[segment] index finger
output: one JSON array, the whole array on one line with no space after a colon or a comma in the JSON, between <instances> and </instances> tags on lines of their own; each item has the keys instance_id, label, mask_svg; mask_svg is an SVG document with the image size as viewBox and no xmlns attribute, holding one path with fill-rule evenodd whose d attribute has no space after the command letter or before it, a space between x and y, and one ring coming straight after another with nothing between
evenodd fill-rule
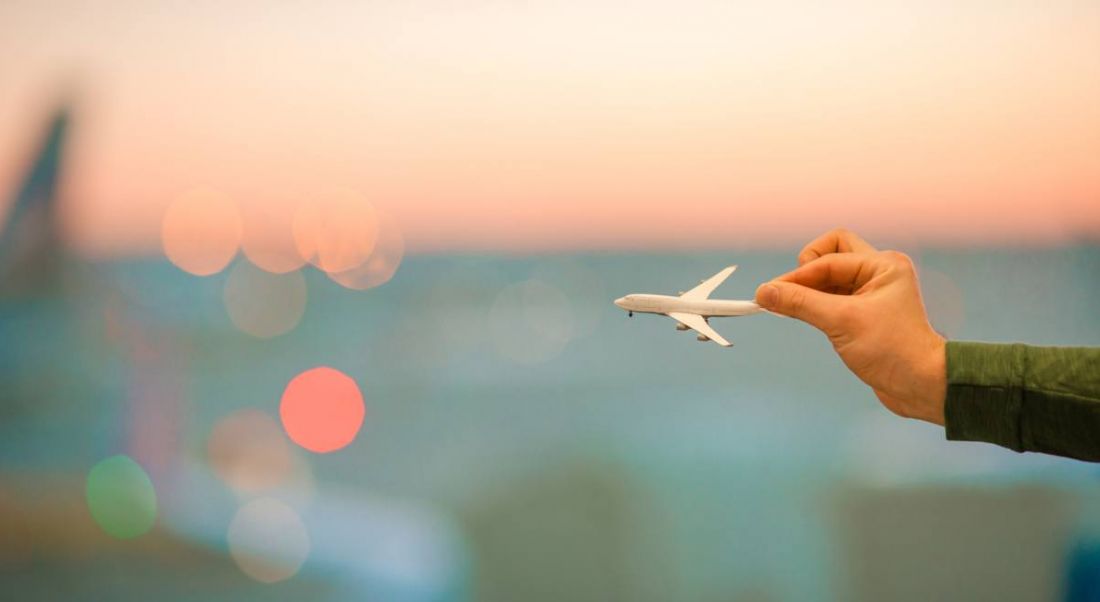
<instances>
[{"instance_id":1,"label":"index finger","mask_svg":"<svg viewBox=\"0 0 1100 602\"><path fill-rule=\"evenodd\" d=\"M825 255L836 253L874 253L876 249L856 234L844 228L836 228L820 236L805 246L798 255L798 265L803 265Z\"/></svg>"},{"instance_id":2,"label":"index finger","mask_svg":"<svg viewBox=\"0 0 1100 602\"><path fill-rule=\"evenodd\" d=\"M824 292L844 294L850 294L858 289L876 274L878 266L877 258L873 255L861 253L833 253L818 258L774 279L777 280L791 282Z\"/></svg>"}]
</instances>

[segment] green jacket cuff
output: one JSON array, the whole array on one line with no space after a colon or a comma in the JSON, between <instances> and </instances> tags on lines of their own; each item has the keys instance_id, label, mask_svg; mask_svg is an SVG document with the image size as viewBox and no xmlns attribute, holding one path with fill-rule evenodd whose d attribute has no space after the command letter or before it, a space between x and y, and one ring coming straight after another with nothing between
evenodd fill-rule
<instances>
[{"instance_id":1,"label":"green jacket cuff","mask_svg":"<svg viewBox=\"0 0 1100 602\"><path fill-rule=\"evenodd\" d=\"M1019 452L1025 449L1021 437L1021 421L1024 387L1025 346L1020 344L1008 345L949 341L946 346L947 390L945 402L945 415L946 437L950 440L977 441L993 443Z\"/></svg>"}]
</instances>

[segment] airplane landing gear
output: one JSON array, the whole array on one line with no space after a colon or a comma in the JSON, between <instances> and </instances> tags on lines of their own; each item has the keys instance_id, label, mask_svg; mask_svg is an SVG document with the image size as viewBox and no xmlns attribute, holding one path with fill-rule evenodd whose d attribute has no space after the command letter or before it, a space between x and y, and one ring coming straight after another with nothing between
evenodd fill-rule
<instances>
[{"instance_id":1,"label":"airplane landing gear","mask_svg":"<svg viewBox=\"0 0 1100 602\"><path fill-rule=\"evenodd\" d=\"M633 311L628 311L628 317L633 317Z\"/></svg>"}]
</instances>

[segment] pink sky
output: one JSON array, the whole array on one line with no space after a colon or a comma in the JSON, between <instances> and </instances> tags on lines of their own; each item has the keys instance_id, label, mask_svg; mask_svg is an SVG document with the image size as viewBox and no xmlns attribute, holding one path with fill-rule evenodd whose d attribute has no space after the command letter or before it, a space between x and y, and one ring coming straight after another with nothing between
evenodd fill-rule
<instances>
[{"instance_id":1,"label":"pink sky","mask_svg":"<svg viewBox=\"0 0 1100 602\"><path fill-rule=\"evenodd\" d=\"M955 244L1049 244L1100 235L1100 2L1043 2L762 2L700 1L623 3L617 0L529 3L476 0L464 3L404 2L385 7L339 2L235 3L7 2L0 4L0 188L10 192L49 102L60 87L73 87L80 102L66 189L66 222L74 245L94 255L156 251L162 214L174 198L197 186L213 187L237 199L248 211L291 204L333 187L352 187L391 211L403 226L409 251L511 251L788 246L837 224L880 238Z\"/></svg>"}]
</instances>

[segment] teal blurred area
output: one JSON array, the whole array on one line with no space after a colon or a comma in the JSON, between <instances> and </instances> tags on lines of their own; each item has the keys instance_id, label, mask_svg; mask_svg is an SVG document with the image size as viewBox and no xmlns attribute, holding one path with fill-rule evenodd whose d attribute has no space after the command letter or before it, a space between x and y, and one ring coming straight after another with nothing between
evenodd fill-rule
<instances>
[{"instance_id":1,"label":"teal blurred area","mask_svg":"<svg viewBox=\"0 0 1100 602\"><path fill-rule=\"evenodd\" d=\"M305 271L308 299L302 320L287 334L263 340L236 330L223 300L227 271L203 279L183 273L162 259L72 264L50 288L0 298L0 525L6 533L0 559L4 595L19 599L398 600L789 600L1068 599L1093 583L1085 551L1100 539L1100 472L1091 464L944 439L942 428L894 417L845 369L822 334L794 320L765 314L713 321L734 348L698 342L662 317L625 315L611 300L630 292L674 293L734 262L741 267L714 297L750 299L757 284L793 268L796 249L678 254L590 254L539 256L410 256L391 281L368 291L348 291L315 270ZM331 454L295 453L309 479L268 492L298 512L311 543L301 571L282 581L263 584L237 569L226 535L237 509L258 494L230 488L211 463L210 439L217 424L240 410L257 409L278 420L281 391L298 372L320 365L332 366L357 380L367 403L366 421L352 445ZM1100 346L1100 246L1084 243L1060 248L948 249L903 247L916 261L933 325L952 339ZM84 480L95 463L118 452L130 455L148 471L160 502L155 530L133 540L113 540L92 522L84 503ZM515 306L513 293L534 281L556 301Z\"/></svg>"}]
</instances>

